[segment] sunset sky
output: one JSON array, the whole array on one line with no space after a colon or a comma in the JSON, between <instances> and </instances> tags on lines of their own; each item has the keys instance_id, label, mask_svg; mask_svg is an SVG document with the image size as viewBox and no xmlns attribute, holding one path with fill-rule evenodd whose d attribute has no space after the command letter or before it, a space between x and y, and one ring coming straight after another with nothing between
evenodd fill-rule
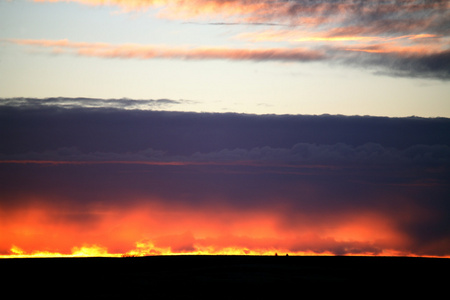
<instances>
[{"instance_id":1,"label":"sunset sky","mask_svg":"<svg viewBox=\"0 0 450 300\"><path fill-rule=\"evenodd\" d=\"M225 0L124 0L50 0L0 0L0 98L21 97L75 97L186 100L185 104L177 106L176 110L191 111L296 114L342 114L346 115L450 117L449 95L450 61L449 35L450 1L400 0L287 1Z\"/></svg>"},{"instance_id":2,"label":"sunset sky","mask_svg":"<svg viewBox=\"0 0 450 300\"><path fill-rule=\"evenodd\" d=\"M450 257L450 1L388 0L344 1L164 0L86 0L48 1L0 0L0 257L43 256L201 254L382 255Z\"/></svg>"}]
</instances>

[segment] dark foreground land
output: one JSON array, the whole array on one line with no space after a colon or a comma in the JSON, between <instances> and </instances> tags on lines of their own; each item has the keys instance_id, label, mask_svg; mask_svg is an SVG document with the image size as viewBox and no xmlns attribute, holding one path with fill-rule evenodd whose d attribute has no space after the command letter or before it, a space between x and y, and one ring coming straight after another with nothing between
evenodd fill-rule
<instances>
[{"instance_id":1,"label":"dark foreground land","mask_svg":"<svg viewBox=\"0 0 450 300\"><path fill-rule=\"evenodd\" d=\"M136 296L155 299L170 299L174 296L186 298L248 298L243 295L251 296L260 295L266 296L290 293L314 292L318 295L332 291L354 291L362 287L369 288L365 293L376 293L389 286L411 292L419 288L429 288L434 291L448 287L450 283L450 259L424 258L372 257L290 257L248 256L161 256L156 257L106 258L44 258L22 259L0 259L3 291L13 290L15 295L59 295L64 299L71 296L81 296L85 299L97 298L116 298L129 299Z\"/></svg>"}]
</instances>

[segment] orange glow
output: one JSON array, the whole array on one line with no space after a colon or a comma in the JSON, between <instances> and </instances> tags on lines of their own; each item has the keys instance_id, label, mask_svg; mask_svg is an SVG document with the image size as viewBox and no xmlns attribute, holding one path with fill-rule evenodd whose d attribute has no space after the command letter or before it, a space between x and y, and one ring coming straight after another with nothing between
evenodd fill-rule
<instances>
[{"instance_id":1,"label":"orange glow","mask_svg":"<svg viewBox=\"0 0 450 300\"><path fill-rule=\"evenodd\" d=\"M124 255L118 254L109 254L106 249L95 245L91 246L86 245L81 247L74 247L71 254L65 254L56 252L44 251L36 251L26 252L20 248L13 245L10 250L11 254L7 255L0 255L0 258L42 258L49 257L47 258L58 257L120 257Z\"/></svg>"},{"instance_id":2,"label":"orange glow","mask_svg":"<svg viewBox=\"0 0 450 300\"><path fill-rule=\"evenodd\" d=\"M293 43L300 42L386 42L396 40L416 40L423 39L438 38L439 36L432 34L417 34L397 36L378 36L358 35L356 30L354 35L347 34L333 35L333 32L324 31L314 32L316 31L282 30L265 30L267 31L253 32L249 32L240 34L235 38L247 40L254 42L289 42Z\"/></svg>"},{"instance_id":3,"label":"orange glow","mask_svg":"<svg viewBox=\"0 0 450 300\"><path fill-rule=\"evenodd\" d=\"M348 216L330 220L326 223L322 220L317 223L308 221L286 225L283 215L275 209L271 211L256 210L245 211L211 205L198 208L177 206L176 208L163 206L155 199L147 199L145 204L127 208L112 208L92 207L87 211L69 207L44 207L37 199L34 206L18 211L0 211L2 218L0 229L3 234L0 240L1 258L28 257L133 256L164 255L273 255L277 253L281 255L334 255L332 248L345 248L351 249L344 255L414 255L399 250L407 241L402 235L395 231L386 220L374 214L361 214L352 218ZM367 251L351 252L352 247L359 247L366 248L383 248L380 252ZM297 215L296 220L306 219L306 216Z\"/></svg>"},{"instance_id":4,"label":"orange glow","mask_svg":"<svg viewBox=\"0 0 450 300\"><path fill-rule=\"evenodd\" d=\"M366 241L372 243L379 241L388 241L389 244L403 244L407 242L406 238L401 236L400 234L391 230L391 224L375 215L369 213L355 216L348 216L346 220L326 230L327 235L334 238L337 241Z\"/></svg>"},{"instance_id":5,"label":"orange glow","mask_svg":"<svg viewBox=\"0 0 450 300\"><path fill-rule=\"evenodd\" d=\"M360 35L357 29L351 28L340 32L338 30L325 31L285 30L268 30L264 31L239 34L236 38L246 40L253 42L272 42L307 43L320 46L326 44L332 44L336 45L336 49L341 49L346 51L372 53L385 54L392 54L400 56L423 55L429 55L449 50L450 40L446 37L440 36L433 34L416 34L393 36L374 36Z\"/></svg>"}]
</instances>

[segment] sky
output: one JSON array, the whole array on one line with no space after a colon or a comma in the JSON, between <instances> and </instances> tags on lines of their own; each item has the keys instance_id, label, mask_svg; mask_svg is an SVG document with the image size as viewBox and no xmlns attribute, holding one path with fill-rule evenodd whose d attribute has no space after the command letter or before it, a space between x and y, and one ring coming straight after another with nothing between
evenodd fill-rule
<instances>
[{"instance_id":1,"label":"sky","mask_svg":"<svg viewBox=\"0 0 450 300\"><path fill-rule=\"evenodd\" d=\"M183 254L427 256L450 258L450 72L450 1L394 1L332 1L176 0L106 1L94 0L44 1L0 0L0 201L0 257L67 256L129 256Z\"/></svg>"},{"instance_id":2,"label":"sky","mask_svg":"<svg viewBox=\"0 0 450 300\"><path fill-rule=\"evenodd\" d=\"M331 115L293 115L184 112L122 108L132 105L131 100L65 99L6 101L0 108L0 139L5 142L0 144L0 256L5 257L50 256L104 256L185 254L296 255L362 255L450 257L450 202L450 118L402 118ZM168 100L146 103L158 107Z\"/></svg>"},{"instance_id":3,"label":"sky","mask_svg":"<svg viewBox=\"0 0 450 300\"><path fill-rule=\"evenodd\" d=\"M450 5L448 1L402 0L287 1L223 0L157 0L126 1L72 0L62 1L0 0L0 98L30 97L37 98L60 97L81 97L107 99L178 100L190 101L176 108L181 111L212 112L234 112L264 114L340 114L347 115L449 117L450 71L449 33Z\"/></svg>"}]
</instances>

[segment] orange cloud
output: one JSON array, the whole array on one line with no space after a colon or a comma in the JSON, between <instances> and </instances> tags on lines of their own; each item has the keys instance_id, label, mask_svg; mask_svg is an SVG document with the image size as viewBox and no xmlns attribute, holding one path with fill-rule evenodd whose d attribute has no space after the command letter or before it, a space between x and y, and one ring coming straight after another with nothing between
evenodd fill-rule
<instances>
[{"instance_id":1,"label":"orange cloud","mask_svg":"<svg viewBox=\"0 0 450 300\"><path fill-rule=\"evenodd\" d=\"M363 44L345 48L345 50L352 51L371 53L377 53L394 54L403 56L414 55L431 55L435 53L439 53L446 50L442 49L439 45L403 45L396 43L381 43L379 44L371 45Z\"/></svg>"},{"instance_id":2,"label":"orange cloud","mask_svg":"<svg viewBox=\"0 0 450 300\"><path fill-rule=\"evenodd\" d=\"M204 205L200 207L184 206L167 206L157 199L143 199L139 204L124 208L92 204L88 207L58 204L44 204L38 200L28 206L17 209L0 209L2 220L0 227L2 234L0 245L2 257L50 256L112 256L135 255L190 254L264 254L284 253L297 254L353 254L384 255L398 251L408 242L385 218L373 213L361 213L357 215L328 218L317 217L313 218L296 213L297 222L287 225L279 209L267 210L258 209L246 210L237 210L230 207L211 205ZM410 254L402 251L402 255Z\"/></svg>"},{"instance_id":3,"label":"orange cloud","mask_svg":"<svg viewBox=\"0 0 450 300\"><path fill-rule=\"evenodd\" d=\"M117 45L101 43L93 43L73 42L66 40L8 40L12 43L52 49L53 53L68 53L82 56L112 58L158 59L156 58L193 59L199 60L206 59L252 60L257 61L271 60L274 61L312 61L324 59L325 55L322 51L318 51L299 48L292 49L278 48L237 49L233 48L205 47L190 48L186 47L173 47L148 45L127 44Z\"/></svg>"},{"instance_id":4,"label":"orange cloud","mask_svg":"<svg viewBox=\"0 0 450 300\"><path fill-rule=\"evenodd\" d=\"M276 4L272 3L253 0L249 1L241 1L237 0L227 1L219 1L215 0L211 1L205 0L186 1L182 0L132 0L128 1L114 0L110 0L106 1L102 0L33 0L36 2L76 2L84 5L99 6L107 5L108 6L115 6L120 8L124 11L141 11L149 9L156 9L159 11L158 16L163 18L174 19L187 19L203 17L225 17L227 18L235 16L244 17L249 20L251 15L258 16L258 19L265 19L264 15L268 14L275 8L278 10L286 10L282 8L288 5L280 3Z\"/></svg>"},{"instance_id":5,"label":"orange cloud","mask_svg":"<svg viewBox=\"0 0 450 300\"><path fill-rule=\"evenodd\" d=\"M302 30L266 30L268 31L252 32L243 33L236 36L237 39L242 39L254 42L286 42L299 44L306 43L323 46L332 43L338 47L343 47L348 46L344 49L352 51L361 51L371 53L391 53L408 54L412 53L421 54L429 54L444 51L450 46L450 41L446 38L433 34L416 34L393 36L367 36L355 34L353 35L344 35L342 34L336 35L329 31L317 32L311 32Z\"/></svg>"},{"instance_id":6,"label":"orange cloud","mask_svg":"<svg viewBox=\"0 0 450 300\"><path fill-rule=\"evenodd\" d=\"M234 23L247 23L276 22L281 25L291 25L280 30L246 33L239 34L238 38L253 41L287 42L294 43L316 43L320 45L338 44L350 46L342 49L370 53L409 53L413 52L430 53L410 44L413 41L434 50L445 51L449 47L448 34L444 29L450 14L450 3L446 1L383 1L377 0L357 2L351 0L337 1L273 1L239 0L222 1L216 0L196 0L192 1L176 0L134 0L130 1L112 0L33 0L37 2L52 2L67 1L96 6L100 5L117 6L127 11L134 10L157 9L159 17L182 20L197 18L230 20ZM325 58L323 53L313 49L291 49L283 48L261 49L197 48L176 48L161 46L91 44L62 41L22 41L15 42L44 47L51 47L53 53L65 53L70 48L79 55L85 56L150 59L156 58L204 59L261 60L296 60L305 61ZM387 50L386 46L369 49L366 44L371 47L375 44L391 42L395 40L400 44ZM432 42L424 41L431 38Z\"/></svg>"},{"instance_id":7,"label":"orange cloud","mask_svg":"<svg viewBox=\"0 0 450 300\"><path fill-rule=\"evenodd\" d=\"M449 43L446 39L427 34L409 35L394 37L384 37L340 36L334 37L325 35L311 36L306 36L287 31L268 31L264 32L239 35L240 38L249 39L253 41L282 41L310 43L316 43L322 47L331 42L336 43L334 47L326 47L321 50L312 48L256 48L252 49L216 47L174 47L150 45L126 44L118 44L75 42L67 40L8 40L8 42L48 50L52 53L59 54L68 54L87 57L133 59L140 59L144 60L155 59L211 60L258 61L287 61L302 62L328 60L339 60L343 52L359 52L385 54L394 54L398 56L408 57L412 55L423 56L443 53L448 50Z\"/></svg>"},{"instance_id":8,"label":"orange cloud","mask_svg":"<svg viewBox=\"0 0 450 300\"><path fill-rule=\"evenodd\" d=\"M320 32L301 30L272 30L242 33L236 36L235 38L247 40L254 42L289 42L293 43L306 42L384 42L396 40L414 40L430 38L439 38L440 36L433 34L415 34L395 36L359 35L358 32L343 34L337 34L333 33L333 30L329 31L318 31Z\"/></svg>"},{"instance_id":9,"label":"orange cloud","mask_svg":"<svg viewBox=\"0 0 450 300\"><path fill-rule=\"evenodd\" d=\"M195 0L191 1L179 0L133 0L127 1L115 0L33 0L37 2L74 2L86 5L98 6L103 5L120 7L123 11L154 9L158 9L160 17L175 19L209 18L213 17L232 18L246 22L271 21L277 21L294 25L311 23L311 19L316 24L333 24L352 23L348 21L362 19L363 23L374 16L382 16L385 20L390 20L391 16L400 15L404 18L418 21L429 18L429 11L447 11L450 7L449 1L435 1L425 2L416 0L397 2L399 1L384 1L374 0L361 3L350 0L340 1L269 1L247 0L231 0L227 1L213 0Z\"/></svg>"}]
</instances>

